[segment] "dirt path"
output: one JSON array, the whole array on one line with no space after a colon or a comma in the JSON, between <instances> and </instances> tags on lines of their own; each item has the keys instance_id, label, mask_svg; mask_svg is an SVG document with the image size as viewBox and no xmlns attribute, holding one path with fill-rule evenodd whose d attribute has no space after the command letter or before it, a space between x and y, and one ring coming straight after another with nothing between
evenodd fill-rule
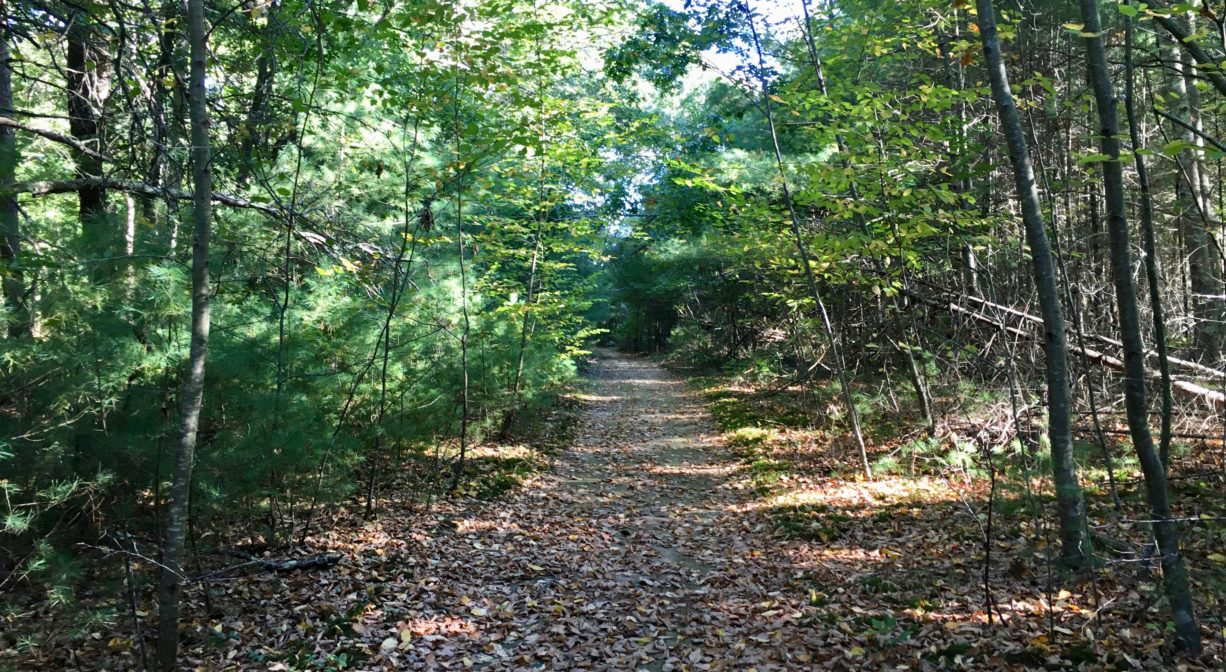
<instances>
[{"instance_id":1,"label":"dirt path","mask_svg":"<svg viewBox=\"0 0 1226 672\"><path fill-rule=\"evenodd\" d=\"M427 538L415 590L396 599L397 617L377 658L404 667L439 669L736 670L801 669L816 654L811 625L804 624L809 592L774 540L737 506L746 499L732 459L722 451L709 416L680 380L648 360L603 352L585 386L588 409L579 440L551 473L533 480L509 500L498 501L455 521L454 531ZM390 622L387 604L367 615L367 633Z\"/></svg>"},{"instance_id":2,"label":"dirt path","mask_svg":"<svg viewBox=\"0 0 1226 672\"><path fill-rule=\"evenodd\" d=\"M700 399L677 378L646 359L603 351L582 386L585 414L576 443L556 460L555 468L530 478L504 498L447 500L424 512L408 498L389 497L378 520L367 521L355 510L309 539L307 552L334 552L343 559L332 569L279 575L258 571L210 581L211 602L202 601L200 591L188 593L193 618L186 628L183 662L187 670L648 670L802 670L819 659L828 665L850 647L848 636L812 604L815 584L803 549L772 536L733 458L724 449ZM109 640L99 634L85 657L108 669L134 669L135 649L123 638Z\"/></svg>"}]
</instances>

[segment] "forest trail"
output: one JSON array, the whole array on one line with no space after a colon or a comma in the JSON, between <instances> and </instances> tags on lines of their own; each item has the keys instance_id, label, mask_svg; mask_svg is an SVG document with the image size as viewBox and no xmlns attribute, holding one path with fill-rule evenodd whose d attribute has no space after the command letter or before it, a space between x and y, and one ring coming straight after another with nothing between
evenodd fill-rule
<instances>
[{"instance_id":1,"label":"forest trail","mask_svg":"<svg viewBox=\"0 0 1226 672\"><path fill-rule=\"evenodd\" d=\"M814 657L818 630L801 622L808 600L808 589L786 589L796 570L781 561L780 542L737 508L748 496L734 459L723 451L706 408L683 381L649 360L603 351L587 378L582 396L588 406L579 437L551 472L532 480L511 497L456 515L446 532L425 541L428 567L412 593L399 598L415 615L398 621L379 652L395 664L429 668L637 670L723 669L798 669Z\"/></svg>"}]
</instances>

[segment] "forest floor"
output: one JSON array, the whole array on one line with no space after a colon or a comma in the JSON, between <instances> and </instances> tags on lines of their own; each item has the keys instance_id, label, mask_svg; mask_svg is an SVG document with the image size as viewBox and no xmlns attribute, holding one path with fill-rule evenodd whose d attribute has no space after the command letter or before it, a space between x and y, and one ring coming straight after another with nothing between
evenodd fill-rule
<instances>
[{"instance_id":1,"label":"forest floor","mask_svg":"<svg viewBox=\"0 0 1226 672\"><path fill-rule=\"evenodd\" d=\"M705 392L649 359L602 351L575 396L583 412L572 443L545 468L497 498L462 496L437 502L427 510L389 494L379 520L367 521L357 511L311 539L306 553L336 552L342 559L332 568L279 574L255 570L211 580L207 605L198 589L189 591L184 656L189 668L208 670L445 670L776 670L837 669L1201 669L1197 664L1173 662L1164 644L1162 607L1153 580L1139 581L1136 565L1099 571L1097 581L1051 579L1035 546L1019 527L998 528L991 579L997 615L989 620L984 604L982 486L926 477L880 477L870 481L824 469L821 476L788 475L763 485L762 459L746 453L744 432L722 432L708 408L721 409ZM57 652L44 650L49 669L135 669L141 653L125 624ZM847 446L840 444L838 460L849 463Z\"/></svg>"}]
</instances>

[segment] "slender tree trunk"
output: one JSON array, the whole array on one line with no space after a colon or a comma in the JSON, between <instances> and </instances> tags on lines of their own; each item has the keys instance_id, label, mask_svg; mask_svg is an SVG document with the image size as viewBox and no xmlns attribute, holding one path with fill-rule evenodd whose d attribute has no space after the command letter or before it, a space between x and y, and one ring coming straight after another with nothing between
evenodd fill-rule
<instances>
[{"instance_id":1,"label":"slender tree trunk","mask_svg":"<svg viewBox=\"0 0 1226 672\"><path fill-rule=\"evenodd\" d=\"M1143 155L1138 151L1142 148L1138 116L1135 103L1135 78L1133 52L1135 37L1134 19L1128 17L1125 38L1125 105L1140 197L1140 212L1145 254L1145 265L1154 333L1154 339L1161 381L1161 425L1159 447L1159 455L1164 468L1169 466L1169 457L1172 429L1172 415L1173 399L1170 366L1167 349L1165 320L1159 275L1152 198L1147 167Z\"/></svg>"},{"instance_id":2,"label":"slender tree trunk","mask_svg":"<svg viewBox=\"0 0 1226 672\"><path fill-rule=\"evenodd\" d=\"M16 195L11 192L11 185L15 184L16 170L19 159L14 128L5 126L0 128L0 261L7 267L2 282L4 305L7 315L7 333L10 338L20 338L30 333L30 313L26 299L23 275L17 265L21 247L20 224ZM11 118L13 109L10 54L10 36L7 29L8 21L7 5L0 0L0 115Z\"/></svg>"},{"instance_id":3,"label":"slender tree trunk","mask_svg":"<svg viewBox=\"0 0 1226 672\"><path fill-rule=\"evenodd\" d=\"M454 467L451 489L455 490L459 485L466 463L469 434L470 414L469 339L471 329L468 302L467 271L466 269L463 216L463 181L461 173L457 179L456 209L457 227L457 254L460 276L460 290L462 321L462 328L460 340L461 358L461 417L459 443L460 453ZM460 122L461 82L458 68L455 73L454 110L455 156L457 171L461 171L462 139Z\"/></svg>"},{"instance_id":4,"label":"slender tree trunk","mask_svg":"<svg viewBox=\"0 0 1226 672\"><path fill-rule=\"evenodd\" d=\"M535 287L541 243L543 216L537 220L534 231L534 241L526 287L525 310L521 323L516 365L512 383L512 407L504 417L501 432L504 437L508 435L514 424L520 406L526 354L532 323L532 309L535 297Z\"/></svg>"},{"instance_id":5,"label":"slender tree trunk","mask_svg":"<svg viewBox=\"0 0 1226 672\"><path fill-rule=\"evenodd\" d=\"M542 72L538 79L537 93L538 99L537 120L539 145L537 149L539 155L536 214L533 238L533 245L526 287L525 308L521 323L516 366L513 379L512 392L512 406L503 419L501 434L506 437L514 425L521 401L521 389L524 371L526 354L533 317L532 309L535 297L535 288L539 257L541 249L543 226L547 216L545 179L547 168L545 110L546 101L544 77ZM535 45L538 61L540 57L540 42L536 41Z\"/></svg>"},{"instance_id":6,"label":"slender tree trunk","mask_svg":"<svg viewBox=\"0 0 1226 672\"><path fill-rule=\"evenodd\" d=\"M180 86L167 86L166 81L175 81L176 73L182 70L179 54L181 50L176 50L179 7L174 0L165 0L161 9L163 26L159 34L159 53L153 80L154 88L151 115L153 124L155 149L149 168L150 183L168 190L179 189L183 180L182 168L172 157L171 150L179 145L183 136L182 122L186 100ZM169 255L174 256L177 252L180 221L180 208L177 200L168 197L165 201L167 215L166 248ZM145 210L149 221L155 221L152 200Z\"/></svg>"},{"instance_id":7,"label":"slender tree trunk","mask_svg":"<svg viewBox=\"0 0 1226 672\"><path fill-rule=\"evenodd\" d=\"M192 319L189 360L183 390L178 443L175 456L167 524L162 551L162 571L159 594L159 630L157 652L159 665L164 672L169 672L176 667L179 635L179 607L192 473L204 392L205 368L210 326L209 249L211 230L211 200L212 182L209 120L205 86L207 51L204 0L188 0L188 22L191 57L189 85L189 110L191 121L193 201Z\"/></svg>"},{"instance_id":8,"label":"slender tree trunk","mask_svg":"<svg viewBox=\"0 0 1226 672\"><path fill-rule=\"evenodd\" d=\"M1226 96L1226 71L1223 67L1226 61L1214 58L1200 46L1186 22L1180 19L1177 12L1172 11L1160 0L1152 0L1146 5L1155 12L1153 16L1156 22L1171 34L1178 48L1185 52L1198 67L1199 75L1206 80L1224 96ZM1222 46L1226 50L1226 43Z\"/></svg>"},{"instance_id":9,"label":"slender tree trunk","mask_svg":"<svg viewBox=\"0 0 1226 672\"><path fill-rule=\"evenodd\" d=\"M273 86L277 70L276 41L280 29L280 2L275 1L268 4L265 27L260 32L261 47L256 62L256 76L250 104L241 129L241 137L238 150L238 170L236 178L236 191L241 193L248 183L254 171L258 150L266 148L268 111L273 92Z\"/></svg>"},{"instance_id":10,"label":"slender tree trunk","mask_svg":"<svg viewBox=\"0 0 1226 672\"><path fill-rule=\"evenodd\" d=\"M470 415L469 350L470 322L467 301L467 286L464 237L462 210L462 193L457 195L456 203L457 213L457 248L461 287L461 302L462 322L460 340L461 368L461 412L459 442L459 455L454 467L451 489L453 490L459 486L466 463L469 434Z\"/></svg>"},{"instance_id":11,"label":"slender tree trunk","mask_svg":"<svg viewBox=\"0 0 1226 672\"><path fill-rule=\"evenodd\" d=\"M1155 448L1148 423L1143 349L1137 300L1132 278L1123 173L1119 158L1120 148L1116 101L1101 33L1102 29L1097 0L1079 0L1085 33L1093 36L1085 38L1087 64L1099 119L1101 152L1111 158L1102 163L1106 197L1107 223L1125 367L1125 404L1130 434L1143 471L1154 524L1154 533L1162 559L1164 585L1175 626L1176 643L1181 649L1195 653L1201 651L1201 638L1187 576L1180 552L1177 529L1171 518L1165 471Z\"/></svg>"},{"instance_id":12,"label":"slender tree trunk","mask_svg":"<svg viewBox=\"0 0 1226 672\"><path fill-rule=\"evenodd\" d=\"M827 341L833 356L845 406L859 450L861 468L866 478L873 478L858 414L854 402L838 336L831 321L814 275L807 246L804 239L789 188L787 175L778 138L768 81L765 72L765 61L753 16L747 0L742 0L741 7L749 26L757 56L762 103L768 125L785 203L788 213L795 244L800 257L809 291L817 309Z\"/></svg>"},{"instance_id":13,"label":"slender tree trunk","mask_svg":"<svg viewBox=\"0 0 1226 672\"><path fill-rule=\"evenodd\" d=\"M91 153L72 150L76 177L83 179L104 177L104 164L98 155L105 150L104 143L103 103L106 97L110 78L109 56L101 44L97 31L89 22L89 18L79 14L73 17L74 22L68 31L67 58L68 109L70 133L79 143L95 150ZM78 190L79 217L86 253L97 258L102 258L115 255L122 244L122 238L107 219L107 190L98 184L87 184ZM109 264L95 264L93 275L94 280L105 279L109 274Z\"/></svg>"},{"instance_id":14,"label":"slender tree trunk","mask_svg":"<svg viewBox=\"0 0 1226 672\"><path fill-rule=\"evenodd\" d=\"M979 27L993 96L1008 147L1027 240L1031 251L1033 274L1037 287L1045 334L1046 379L1048 402L1048 430L1057 503L1063 560L1068 564L1079 565L1086 562L1090 553L1085 517L1085 506L1072 451L1070 414L1072 405L1068 377L1066 327L1060 301L1054 261L1045 226L1033 169L1021 122L1008 81L991 0L977 0Z\"/></svg>"},{"instance_id":15,"label":"slender tree trunk","mask_svg":"<svg viewBox=\"0 0 1226 672\"><path fill-rule=\"evenodd\" d=\"M916 393L918 405L923 419L931 431L935 431L935 417L930 395L924 377L923 372L916 360L914 349L919 347L919 334L916 330L914 344L906 343L907 327L900 324L900 331L903 337L898 342L899 349L907 363L909 371L909 378ZM803 34L820 92L826 99L830 98L823 66L812 30L812 20L808 7L808 0L802 0L801 5L803 13ZM835 137L840 156L840 163L845 170L851 169L846 142L842 134L836 132ZM862 212L856 211L853 217L864 235L871 236L867 222ZM907 311L900 298L895 295L893 304L901 319ZM854 201L860 201L860 194L853 179L849 184L849 194ZM881 276L885 277L885 269L879 260L874 260L875 269ZM878 138L879 157L884 161L885 151ZM968 246L967 251L973 260L973 250ZM890 394L893 399L893 389L891 385Z\"/></svg>"},{"instance_id":16,"label":"slender tree trunk","mask_svg":"<svg viewBox=\"0 0 1226 672\"><path fill-rule=\"evenodd\" d=\"M1052 249L1059 273L1057 277L1062 291L1065 308L1069 311L1077 346L1084 351L1086 344L1083 319L1070 288L1072 284L1066 264L1066 256L1062 248L1060 232L1056 215L1057 210L1052 187L1039 153L1038 175L1041 179L1049 210L1052 214L1051 237ZM1119 496L1113 459L1104 433L1102 429L1095 388L1094 366L1089 357L1084 357L1087 399L1092 423L1107 472L1109 489L1115 510L1122 511L1122 502ZM1029 116L1031 141L1035 146L1039 145L1039 140L1035 130L1033 115Z\"/></svg>"},{"instance_id":17,"label":"slender tree trunk","mask_svg":"<svg viewBox=\"0 0 1226 672\"><path fill-rule=\"evenodd\" d=\"M1204 143L1193 130L1196 126L1196 79L1192 62L1178 44L1172 44L1168 52L1175 69L1170 81L1170 92L1176 100L1174 114L1184 123L1175 125L1174 132L1189 147L1178 153L1179 180L1177 188L1179 220L1187 259L1193 321L1193 339L1198 355L1212 366L1221 355L1220 322L1226 317L1221 296L1223 292L1222 264L1214 237L1214 209L1204 164L1195 150ZM1183 19L1173 19L1183 25Z\"/></svg>"}]
</instances>

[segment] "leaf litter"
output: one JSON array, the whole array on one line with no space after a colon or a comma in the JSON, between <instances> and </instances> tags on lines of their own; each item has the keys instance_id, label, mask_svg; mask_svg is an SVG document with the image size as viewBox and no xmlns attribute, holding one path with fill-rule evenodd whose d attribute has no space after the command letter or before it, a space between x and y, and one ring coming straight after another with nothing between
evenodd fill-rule
<instances>
[{"instance_id":1,"label":"leaf litter","mask_svg":"<svg viewBox=\"0 0 1226 672\"><path fill-rule=\"evenodd\" d=\"M833 476L790 475L765 494L746 464L724 442L699 393L648 359L604 353L580 396L586 415L576 441L545 471L528 476L519 488L494 501L463 496L439 502L424 512L391 496L376 522L345 512L332 528L308 538L309 552L342 554L334 568L281 574L255 572L214 581L209 612L199 590L189 590L183 662L199 670L536 670L759 671L814 669L1199 669L1196 663L1171 661L1161 634L1146 624L1162 621L1157 587L1103 574L1097 583L1099 610L1086 589L1047 591L1042 558L1006 559L1020 544L1001 538L992 583L996 608L990 620L982 597L982 531L962 500L968 495L935 478L886 478L871 482ZM138 658L131 631L120 627L86 638L69 650L38 650L37 668L136 669Z\"/></svg>"}]
</instances>

